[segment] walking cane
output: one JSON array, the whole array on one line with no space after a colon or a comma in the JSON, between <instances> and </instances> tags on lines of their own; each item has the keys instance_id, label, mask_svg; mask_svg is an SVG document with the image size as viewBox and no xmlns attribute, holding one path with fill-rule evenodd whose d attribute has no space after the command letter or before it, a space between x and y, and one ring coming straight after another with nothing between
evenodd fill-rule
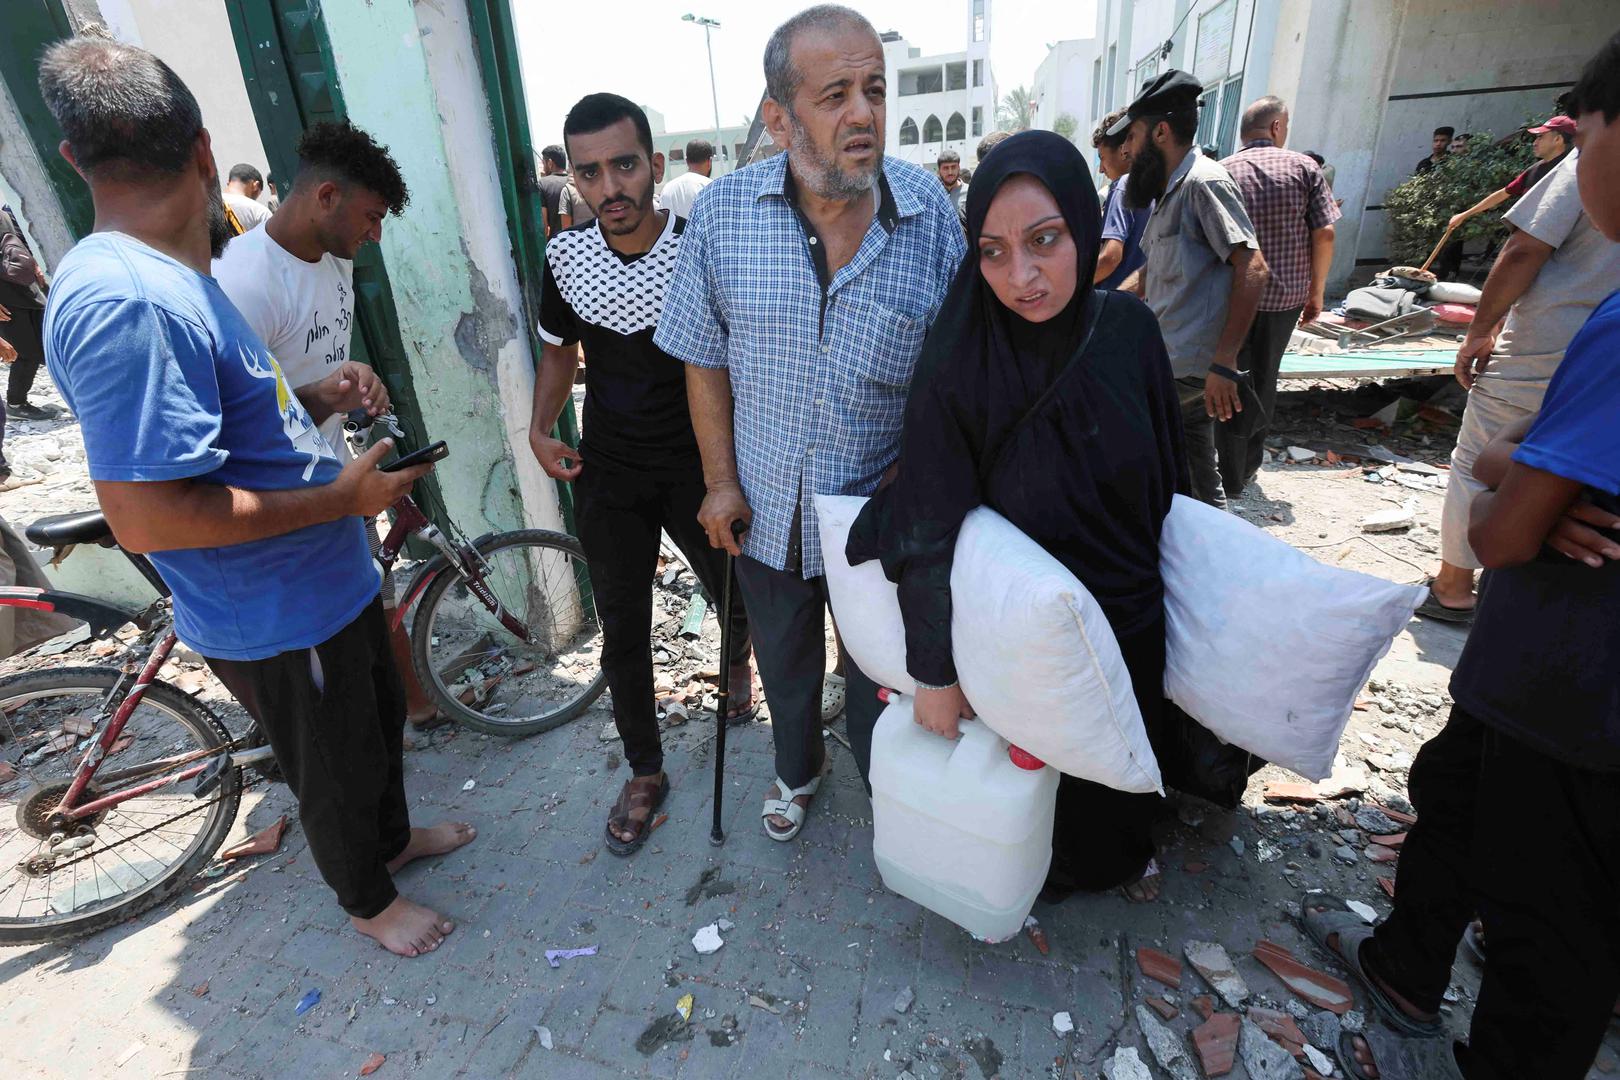
<instances>
[{"instance_id":1,"label":"walking cane","mask_svg":"<svg viewBox=\"0 0 1620 1080\"><path fill-rule=\"evenodd\" d=\"M730 677L732 638L731 612L735 557L728 552L726 556L720 609L717 614L720 622L721 638L716 721L717 725L714 778L714 807L710 843L714 846L722 846L725 840L722 824L723 798L723 780L727 721L730 705ZM748 526L739 518L733 521L730 526L733 537L740 541Z\"/></svg>"}]
</instances>

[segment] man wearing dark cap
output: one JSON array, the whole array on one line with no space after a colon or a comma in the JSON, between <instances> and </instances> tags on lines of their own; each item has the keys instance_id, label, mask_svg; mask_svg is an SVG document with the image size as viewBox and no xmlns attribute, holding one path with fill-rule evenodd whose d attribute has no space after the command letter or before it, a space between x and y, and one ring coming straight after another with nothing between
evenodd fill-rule
<instances>
[{"instance_id":1,"label":"man wearing dark cap","mask_svg":"<svg viewBox=\"0 0 1620 1080\"><path fill-rule=\"evenodd\" d=\"M1124 149L1131 161L1125 198L1132 208L1153 207L1140 241L1147 262L1121 287L1142 296L1157 316L1178 385L1194 495L1222 509L1226 501L1216 462L1214 421L1229 421L1242 411L1238 359L1269 275L1241 195L1227 170L1194 146L1201 86L1191 75L1171 68L1150 83L1106 134L1126 134Z\"/></svg>"}]
</instances>

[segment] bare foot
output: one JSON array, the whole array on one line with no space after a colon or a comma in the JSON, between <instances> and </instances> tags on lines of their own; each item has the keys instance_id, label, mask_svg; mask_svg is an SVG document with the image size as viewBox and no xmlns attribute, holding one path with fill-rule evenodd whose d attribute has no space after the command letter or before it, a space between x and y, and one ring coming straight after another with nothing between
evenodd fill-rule
<instances>
[{"instance_id":1,"label":"bare foot","mask_svg":"<svg viewBox=\"0 0 1620 1080\"><path fill-rule=\"evenodd\" d=\"M728 724L737 722L754 710L753 673L751 661L746 660L739 664L731 665L729 675L730 698L726 717Z\"/></svg>"},{"instance_id":2,"label":"bare foot","mask_svg":"<svg viewBox=\"0 0 1620 1080\"><path fill-rule=\"evenodd\" d=\"M428 856L445 854L469 843L476 838L476 830L472 825L462 822L447 822L426 828L412 828L410 841L402 852L386 865L390 874L396 873L407 864L415 859Z\"/></svg>"},{"instance_id":3,"label":"bare foot","mask_svg":"<svg viewBox=\"0 0 1620 1080\"><path fill-rule=\"evenodd\" d=\"M389 951L403 957L413 957L435 950L455 927L453 922L436 912L401 897L396 898L382 913L370 919L351 917L351 923L359 932L373 939Z\"/></svg>"}]
</instances>

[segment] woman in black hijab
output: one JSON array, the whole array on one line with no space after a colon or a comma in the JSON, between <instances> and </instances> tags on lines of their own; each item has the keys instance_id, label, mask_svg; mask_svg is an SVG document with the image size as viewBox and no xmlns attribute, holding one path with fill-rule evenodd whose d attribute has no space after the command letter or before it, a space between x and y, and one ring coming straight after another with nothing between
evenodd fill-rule
<instances>
[{"instance_id":1,"label":"woman in black hijab","mask_svg":"<svg viewBox=\"0 0 1620 1080\"><path fill-rule=\"evenodd\" d=\"M878 557L899 591L906 629L908 670L920 686L914 706L918 723L943 736L955 737L958 718L973 715L958 686L951 651L950 563L965 514L981 504L995 509L1072 571L1099 602L1120 644L1151 741L1167 721L1162 689L1166 639L1158 537L1173 494L1190 489L1177 397L1160 331L1150 310L1132 295L1090 288L1100 246L1100 212L1093 179L1077 148L1052 132L1030 131L1005 140L980 168L967 196L968 253L924 346L908 401L897 479L869 503L852 529L847 552L852 563ZM1060 785L1047 899L1123 885L1132 900L1151 900L1158 892L1150 828L1161 802L1158 796L1126 793L1064 775Z\"/></svg>"}]
</instances>

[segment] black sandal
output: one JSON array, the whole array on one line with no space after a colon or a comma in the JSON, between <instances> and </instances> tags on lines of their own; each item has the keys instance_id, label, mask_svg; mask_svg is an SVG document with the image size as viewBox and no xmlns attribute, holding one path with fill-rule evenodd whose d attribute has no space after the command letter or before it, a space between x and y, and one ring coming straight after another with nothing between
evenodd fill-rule
<instances>
[{"instance_id":1,"label":"black sandal","mask_svg":"<svg viewBox=\"0 0 1620 1080\"><path fill-rule=\"evenodd\" d=\"M625 784L610 813L604 832L606 846L614 855L627 856L642 846L650 832L654 813L663 803L671 790L667 774L661 774L656 790L649 790L648 777L634 777ZM624 841L614 834L615 828L623 830L635 827L636 831L632 839ZM639 821L631 815L643 810L646 814Z\"/></svg>"},{"instance_id":2,"label":"black sandal","mask_svg":"<svg viewBox=\"0 0 1620 1080\"><path fill-rule=\"evenodd\" d=\"M1458 609L1445 606L1433 591L1432 578L1423 583L1429 588L1424 600L1415 610L1416 615L1438 621L1458 625L1470 625L1474 620L1475 608Z\"/></svg>"}]
</instances>

